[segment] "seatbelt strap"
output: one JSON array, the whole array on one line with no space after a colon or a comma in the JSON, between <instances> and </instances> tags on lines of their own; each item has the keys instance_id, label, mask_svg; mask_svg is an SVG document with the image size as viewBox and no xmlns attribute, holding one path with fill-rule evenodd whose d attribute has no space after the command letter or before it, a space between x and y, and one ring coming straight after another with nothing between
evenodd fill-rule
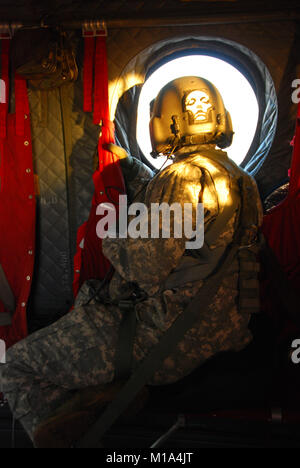
<instances>
[{"instance_id":1,"label":"seatbelt strap","mask_svg":"<svg viewBox=\"0 0 300 468\"><path fill-rule=\"evenodd\" d=\"M118 341L116 348L115 363L115 380L118 381L125 380L129 378L131 373L133 357L133 347L136 328L136 316L135 307L132 301L128 300L129 301L119 301L119 307L123 315L121 323L119 328Z\"/></svg>"},{"instance_id":2,"label":"seatbelt strap","mask_svg":"<svg viewBox=\"0 0 300 468\"><path fill-rule=\"evenodd\" d=\"M207 308L216 294L221 284L224 273L231 265L239 247L236 234L233 245L224 261L223 265L216 274L211 276L198 294L184 311L164 334L159 342L143 361L121 390L117 397L106 409L99 419L79 442L75 448L97 448L103 435L107 432L120 415L125 411L129 404L143 387L149 380L162 363L170 354L175 347L199 317L199 304L201 304L201 308Z\"/></svg>"}]
</instances>

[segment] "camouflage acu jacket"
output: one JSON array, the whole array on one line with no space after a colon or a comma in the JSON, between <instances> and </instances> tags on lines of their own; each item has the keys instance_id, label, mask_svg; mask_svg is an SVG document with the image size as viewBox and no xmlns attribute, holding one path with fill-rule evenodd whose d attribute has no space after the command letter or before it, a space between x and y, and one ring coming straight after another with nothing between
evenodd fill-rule
<instances>
[{"instance_id":1,"label":"camouflage acu jacket","mask_svg":"<svg viewBox=\"0 0 300 468\"><path fill-rule=\"evenodd\" d=\"M172 234L169 238L107 238L103 240L103 251L114 267L115 272L109 286L110 297L115 301L130 295L133 285L137 285L139 289L147 293L147 299L136 305L137 327L134 348L134 359L135 365L157 343L160 337L184 310L195 295L199 292L205 281L205 276L175 287L166 287L168 278L190 253L185 249L187 238L175 238ZM239 193L240 188L237 182L237 175L242 172L224 153L209 146L182 148L175 156L174 163L155 175L135 159L135 164L139 166L136 177L130 184L130 198L144 202L150 211L151 203L180 203L191 203L195 214L196 205L200 200L204 206L204 237L209 227L215 222L234 191ZM154 384L171 383L188 374L207 359L219 352L227 350L240 350L252 340L248 325L251 311L241 313L238 307L239 281L239 262L236 258L228 271L224 273L224 277L216 296L211 298L211 305L204 311L199 303L199 319L193 328L186 333L183 339L171 353L150 383ZM234 232L239 223L239 214L236 210L210 249L225 248L232 242ZM255 229L260 225L262 216L260 200L255 182L243 172L243 176L248 178L253 202L252 210L257 214ZM201 260L201 249L196 253Z\"/></svg>"}]
</instances>

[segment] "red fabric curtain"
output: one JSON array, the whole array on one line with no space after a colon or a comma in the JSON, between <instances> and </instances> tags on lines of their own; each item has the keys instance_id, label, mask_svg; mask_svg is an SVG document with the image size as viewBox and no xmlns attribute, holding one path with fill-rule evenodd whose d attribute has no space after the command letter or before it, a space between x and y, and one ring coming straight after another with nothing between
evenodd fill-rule
<instances>
[{"instance_id":1,"label":"red fabric curtain","mask_svg":"<svg viewBox=\"0 0 300 468\"><path fill-rule=\"evenodd\" d=\"M286 199L264 216L262 230L271 248L275 254L280 265L296 291L300 291L300 193L300 103L298 109L296 125L296 131L293 143L293 154L290 175L289 191ZM269 307L272 308L271 314L277 316L277 320L283 320L288 331L291 327L287 320L282 319L282 310L278 310L278 304L272 302L272 297L262 299L269 299ZM270 296L273 293L269 291ZM284 329L281 333L284 334Z\"/></svg>"},{"instance_id":2,"label":"red fabric curtain","mask_svg":"<svg viewBox=\"0 0 300 468\"><path fill-rule=\"evenodd\" d=\"M35 207L34 176L32 159L31 130L29 111L29 106L27 95L26 81L16 75L15 85L16 114L7 114L8 104L1 104L0 114L1 118L0 155L1 178L0 193L0 261L6 276L16 300L16 308L13 318L12 325L0 327L0 338L5 341L7 348L27 336L27 324L26 309L32 281L34 262L35 225ZM7 54L8 48L7 41L4 41L5 47L3 52L5 56L1 63L8 66L8 58ZM8 70L4 69L5 81L8 87ZM4 306L0 301L0 313L6 311Z\"/></svg>"}]
</instances>

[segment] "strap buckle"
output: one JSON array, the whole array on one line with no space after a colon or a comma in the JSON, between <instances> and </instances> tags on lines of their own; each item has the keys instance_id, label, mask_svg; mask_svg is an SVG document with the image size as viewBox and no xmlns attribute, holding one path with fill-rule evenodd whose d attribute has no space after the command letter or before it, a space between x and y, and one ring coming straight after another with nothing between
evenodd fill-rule
<instances>
[{"instance_id":1,"label":"strap buckle","mask_svg":"<svg viewBox=\"0 0 300 468\"><path fill-rule=\"evenodd\" d=\"M252 243L244 245L239 246L238 250L251 249L253 247L257 246L257 242L252 242Z\"/></svg>"},{"instance_id":2,"label":"strap buckle","mask_svg":"<svg viewBox=\"0 0 300 468\"><path fill-rule=\"evenodd\" d=\"M85 21L82 26L82 36L85 37L105 37L108 35L107 26L106 22L104 21Z\"/></svg>"},{"instance_id":3,"label":"strap buckle","mask_svg":"<svg viewBox=\"0 0 300 468\"><path fill-rule=\"evenodd\" d=\"M143 292L144 291L139 291L139 294L133 293L131 297L127 299L120 300L118 303L119 308L122 310L131 310L137 304L144 301L148 296L147 293Z\"/></svg>"},{"instance_id":4,"label":"strap buckle","mask_svg":"<svg viewBox=\"0 0 300 468\"><path fill-rule=\"evenodd\" d=\"M0 40L5 39L12 39L13 36L17 30L18 29L22 28L22 23L14 22L10 24L1 24L0 27Z\"/></svg>"},{"instance_id":5,"label":"strap buckle","mask_svg":"<svg viewBox=\"0 0 300 468\"><path fill-rule=\"evenodd\" d=\"M4 24L0 26L0 40L4 39L10 40L12 37L12 30L10 25L8 24Z\"/></svg>"},{"instance_id":6,"label":"strap buckle","mask_svg":"<svg viewBox=\"0 0 300 468\"><path fill-rule=\"evenodd\" d=\"M120 300L118 303L119 308L122 310L126 311L130 310L134 307L135 303L133 300L129 299Z\"/></svg>"}]
</instances>

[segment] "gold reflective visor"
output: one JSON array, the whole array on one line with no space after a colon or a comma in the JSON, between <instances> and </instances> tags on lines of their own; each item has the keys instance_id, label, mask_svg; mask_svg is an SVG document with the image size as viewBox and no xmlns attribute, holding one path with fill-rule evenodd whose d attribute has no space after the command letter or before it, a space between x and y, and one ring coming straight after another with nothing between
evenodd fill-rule
<instances>
[{"instance_id":1,"label":"gold reflective visor","mask_svg":"<svg viewBox=\"0 0 300 468\"><path fill-rule=\"evenodd\" d=\"M184 102L184 110L188 112L189 118L189 124L201 124L210 120L210 110L213 107L210 101L209 94L203 90L193 90L186 95Z\"/></svg>"}]
</instances>

